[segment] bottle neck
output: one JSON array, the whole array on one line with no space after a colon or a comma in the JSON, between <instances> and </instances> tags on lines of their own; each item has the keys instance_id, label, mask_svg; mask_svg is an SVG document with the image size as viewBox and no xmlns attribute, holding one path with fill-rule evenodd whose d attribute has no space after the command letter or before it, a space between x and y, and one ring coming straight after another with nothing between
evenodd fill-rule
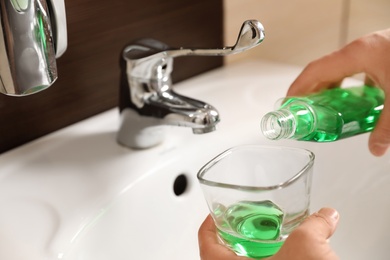
<instances>
[{"instance_id":1,"label":"bottle neck","mask_svg":"<svg viewBox=\"0 0 390 260\"><path fill-rule=\"evenodd\" d=\"M296 128L296 120L292 112L286 109L281 109L267 113L262 119L261 122L261 131L265 137L272 140L287 139L294 135Z\"/></svg>"}]
</instances>

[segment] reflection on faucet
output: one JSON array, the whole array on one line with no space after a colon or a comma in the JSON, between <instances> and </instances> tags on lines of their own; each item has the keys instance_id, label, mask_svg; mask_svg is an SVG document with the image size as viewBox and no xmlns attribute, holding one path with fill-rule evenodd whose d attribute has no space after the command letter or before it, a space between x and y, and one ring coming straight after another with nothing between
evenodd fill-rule
<instances>
[{"instance_id":1,"label":"reflection on faucet","mask_svg":"<svg viewBox=\"0 0 390 260\"><path fill-rule=\"evenodd\" d=\"M152 39L142 39L124 48L121 61L121 94L120 101L121 123L117 138L119 143L128 147L141 149L151 147L161 143L164 137L161 125L173 125L191 127L194 134L207 133L216 130L216 125L220 120L218 111L212 106L203 102L183 96L175 92L172 88L171 74L173 65L173 58L183 56L220 56L238 53L254 47L260 44L264 38L264 28L258 20L248 20L242 26L235 46L216 49L171 48L163 43Z\"/></svg>"},{"instance_id":2,"label":"reflection on faucet","mask_svg":"<svg viewBox=\"0 0 390 260\"><path fill-rule=\"evenodd\" d=\"M16 96L23 96L38 92L52 85L57 78L56 56L57 58L65 51L66 45L66 28L64 4L64 0L51 0L52 2L44 0L0 0L0 92L7 95ZM58 31L58 35L54 34Z\"/></svg>"}]
</instances>

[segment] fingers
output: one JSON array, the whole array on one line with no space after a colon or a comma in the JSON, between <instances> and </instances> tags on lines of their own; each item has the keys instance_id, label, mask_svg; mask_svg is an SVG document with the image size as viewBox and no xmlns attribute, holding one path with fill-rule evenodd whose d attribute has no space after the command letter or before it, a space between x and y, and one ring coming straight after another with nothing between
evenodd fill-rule
<instances>
[{"instance_id":1,"label":"fingers","mask_svg":"<svg viewBox=\"0 0 390 260\"><path fill-rule=\"evenodd\" d=\"M290 87L287 93L287 96L294 96L316 92L322 89L339 86L345 77L361 72L363 69L357 61L358 57L355 56L353 52L356 47L351 44L340 50L323 57L310 63L295 80Z\"/></svg>"},{"instance_id":2,"label":"fingers","mask_svg":"<svg viewBox=\"0 0 390 260\"><path fill-rule=\"evenodd\" d=\"M374 76L377 72L378 63L377 59L384 55L378 45L388 40L387 38L382 35L377 33L362 37L350 43L341 49L312 62L307 66L292 84L286 95L291 96L315 92L325 88L334 87L335 85L339 85L344 78L359 73L364 72Z\"/></svg>"},{"instance_id":3,"label":"fingers","mask_svg":"<svg viewBox=\"0 0 390 260\"><path fill-rule=\"evenodd\" d=\"M205 220L201 226L198 233L198 238L200 253L201 260L243 260L248 258L238 256L232 251L223 245L219 243L219 242L215 225L211 216L209 215Z\"/></svg>"}]
</instances>

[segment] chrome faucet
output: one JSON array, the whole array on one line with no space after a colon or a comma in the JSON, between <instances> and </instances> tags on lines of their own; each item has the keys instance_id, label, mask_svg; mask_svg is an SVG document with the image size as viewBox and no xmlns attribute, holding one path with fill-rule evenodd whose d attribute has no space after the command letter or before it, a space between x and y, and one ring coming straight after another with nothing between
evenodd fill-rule
<instances>
[{"instance_id":1,"label":"chrome faucet","mask_svg":"<svg viewBox=\"0 0 390 260\"><path fill-rule=\"evenodd\" d=\"M0 0L0 92L7 95L14 96L23 96L32 94L40 91L52 85L58 76L57 73L56 58L63 54L67 45L66 20L64 0Z\"/></svg>"},{"instance_id":2,"label":"chrome faucet","mask_svg":"<svg viewBox=\"0 0 390 260\"><path fill-rule=\"evenodd\" d=\"M218 111L212 106L203 102L176 93L172 88L171 73L173 69L173 58L183 56L221 56L243 52L260 44L264 38L264 30L262 24L256 20L248 20L243 23L235 46L215 49L172 48L156 40L150 39L143 39L135 42L125 47L122 53L121 66L121 90L120 105L121 121L117 139L118 143L127 147L139 149L152 147L162 142L164 137L162 125L173 125L191 127L194 134L202 134L216 130L216 125L220 120Z\"/></svg>"}]
</instances>

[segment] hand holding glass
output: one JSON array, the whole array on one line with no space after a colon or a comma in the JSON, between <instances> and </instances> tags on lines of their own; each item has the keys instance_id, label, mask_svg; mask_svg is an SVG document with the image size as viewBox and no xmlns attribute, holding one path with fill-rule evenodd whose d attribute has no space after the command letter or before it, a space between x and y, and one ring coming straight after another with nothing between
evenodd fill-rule
<instances>
[{"instance_id":1,"label":"hand holding glass","mask_svg":"<svg viewBox=\"0 0 390 260\"><path fill-rule=\"evenodd\" d=\"M224 152L209 162L199 171L198 176L210 211L218 230L218 236L224 244L240 255L256 258L268 257L276 253L293 229L299 225L309 214L310 192L312 169L314 162L314 154L307 150L296 148L269 146L248 145L235 147Z\"/></svg>"}]
</instances>

